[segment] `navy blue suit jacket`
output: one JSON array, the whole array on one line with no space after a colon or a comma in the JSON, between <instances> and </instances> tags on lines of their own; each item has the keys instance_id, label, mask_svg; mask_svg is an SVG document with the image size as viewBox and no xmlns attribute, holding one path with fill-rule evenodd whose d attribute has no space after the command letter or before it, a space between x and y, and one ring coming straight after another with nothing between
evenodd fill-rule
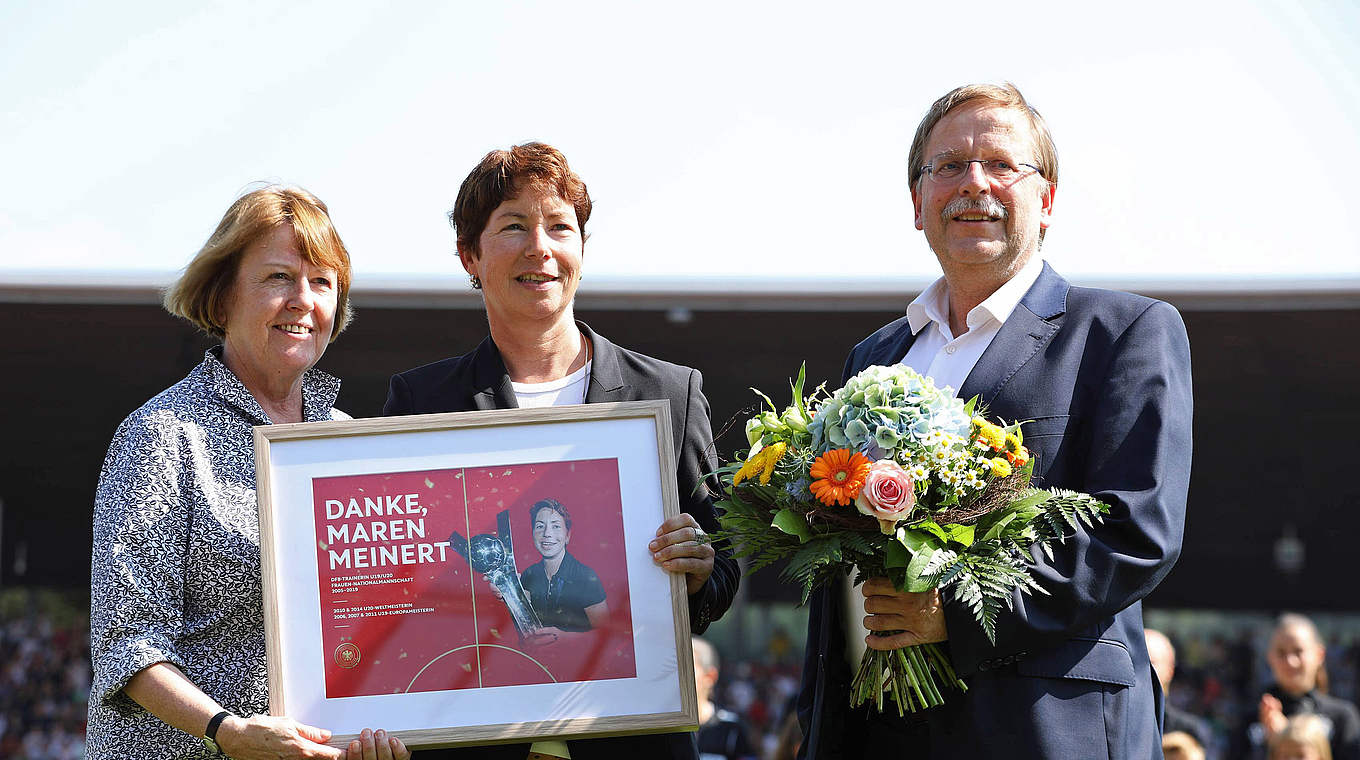
<instances>
[{"instance_id":1,"label":"navy blue suit jacket","mask_svg":"<svg viewBox=\"0 0 1360 760\"><path fill-rule=\"evenodd\" d=\"M1024 443L1036 457L1034 484L1089 492L1112 506L1106 522L1056 545L1052 561L1036 553L1036 576L1049 595L1015 595L1015 611L1001 615L993 647L963 605L945 604L949 655L969 692L947 694L947 705L910 718L929 745L903 749L903 758L1160 758L1161 693L1146 653L1140 602L1171 569L1180 552L1191 457L1191 383L1188 339L1178 312L1166 303L1115 291L1072 287L1047 265L959 390L961 399L979 395L994 419L1025 420ZM801 758L858 758L857 743L865 734L866 711L847 707L851 665L846 661L842 602L837 594L823 591L811 601L807 652L798 707L806 738ZM899 363L915 339L904 317L884 327L855 347L844 368L847 378L867 366Z\"/></svg>"},{"instance_id":2,"label":"navy blue suit jacket","mask_svg":"<svg viewBox=\"0 0 1360 760\"><path fill-rule=\"evenodd\" d=\"M616 346L581 322L577 323L593 349L592 367L585 401L589 403L660 399L669 401L677 464L676 474L681 510L693 515L706 532L719 530L706 475L717 469L708 403L701 390L702 379L698 370L669 363ZM383 414L397 415L516 408L518 404L505 365L494 342L488 336L473 352L393 375ZM569 741L573 760L652 758L660 760L695 760L699 753L691 732ZM736 595L741 570L727 548L719 544L713 572L705 586L688 598L692 633L700 634L727 610ZM528 745L512 745L422 751L415 756L421 760L448 758L460 760L524 760Z\"/></svg>"}]
</instances>

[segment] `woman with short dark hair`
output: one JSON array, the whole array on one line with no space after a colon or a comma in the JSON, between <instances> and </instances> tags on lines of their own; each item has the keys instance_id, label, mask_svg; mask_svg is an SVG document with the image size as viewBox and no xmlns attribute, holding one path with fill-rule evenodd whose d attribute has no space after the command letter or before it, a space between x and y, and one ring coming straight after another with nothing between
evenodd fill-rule
<instances>
[{"instance_id":1,"label":"woman with short dark hair","mask_svg":"<svg viewBox=\"0 0 1360 760\"><path fill-rule=\"evenodd\" d=\"M702 393L700 373L619 347L574 318L573 303L582 270L586 224L592 211L589 194L560 151L540 142L489 152L463 182L450 218L456 230L459 259L484 300L491 335L470 353L394 375L383 412L390 415L656 399L669 401L677 463L676 482L683 512L663 522L649 548L657 565L686 579L692 631L700 633L731 604L740 578L736 563L725 549L717 552L704 535L718 526L705 475L716 469L707 402ZM698 758L691 733L572 741L568 747L536 747L535 754L585 760L593 758ZM446 757L524 760L530 749L522 744L447 751Z\"/></svg>"}]
</instances>

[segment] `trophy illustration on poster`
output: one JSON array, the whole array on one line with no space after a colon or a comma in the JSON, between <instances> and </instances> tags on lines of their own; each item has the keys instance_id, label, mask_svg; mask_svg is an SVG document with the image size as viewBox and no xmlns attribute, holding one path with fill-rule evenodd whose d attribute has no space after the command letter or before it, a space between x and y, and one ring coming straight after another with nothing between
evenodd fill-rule
<instances>
[{"instance_id":1,"label":"trophy illustration on poster","mask_svg":"<svg viewBox=\"0 0 1360 760\"><path fill-rule=\"evenodd\" d=\"M482 574L498 592L499 596L509 610L521 641L532 642L540 636L541 622L521 583L516 567L510 524L510 510L503 510L497 514L497 534L484 533L472 536L470 541L455 530L451 535L449 541L454 550L469 561L473 571Z\"/></svg>"}]
</instances>

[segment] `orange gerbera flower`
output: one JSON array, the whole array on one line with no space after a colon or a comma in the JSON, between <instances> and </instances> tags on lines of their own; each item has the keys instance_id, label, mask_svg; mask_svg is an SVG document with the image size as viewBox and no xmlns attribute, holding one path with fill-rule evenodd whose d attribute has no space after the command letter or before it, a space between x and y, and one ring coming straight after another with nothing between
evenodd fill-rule
<instances>
[{"instance_id":1,"label":"orange gerbera flower","mask_svg":"<svg viewBox=\"0 0 1360 760\"><path fill-rule=\"evenodd\" d=\"M816 459L810 468L809 475L814 479L808 488L824 504L828 506L838 505L847 506L859 495L871 467L871 462L865 455L845 449L834 449L827 452Z\"/></svg>"}]
</instances>

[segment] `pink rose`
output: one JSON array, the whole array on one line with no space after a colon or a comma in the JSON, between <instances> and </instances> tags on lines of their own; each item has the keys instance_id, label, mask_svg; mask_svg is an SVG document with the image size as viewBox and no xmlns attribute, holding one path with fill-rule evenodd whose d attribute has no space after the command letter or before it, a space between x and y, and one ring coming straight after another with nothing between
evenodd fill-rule
<instances>
[{"instance_id":1,"label":"pink rose","mask_svg":"<svg viewBox=\"0 0 1360 760\"><path fill-rule=\"evenodd\" d=\"M909 475L894 461L884 459L872 464L860 494L854 501L859 512L879 519L881 531L885 534L892 534L898 520L906 519L915 505L914 484Z\"/></svg>"}]
</instances>

